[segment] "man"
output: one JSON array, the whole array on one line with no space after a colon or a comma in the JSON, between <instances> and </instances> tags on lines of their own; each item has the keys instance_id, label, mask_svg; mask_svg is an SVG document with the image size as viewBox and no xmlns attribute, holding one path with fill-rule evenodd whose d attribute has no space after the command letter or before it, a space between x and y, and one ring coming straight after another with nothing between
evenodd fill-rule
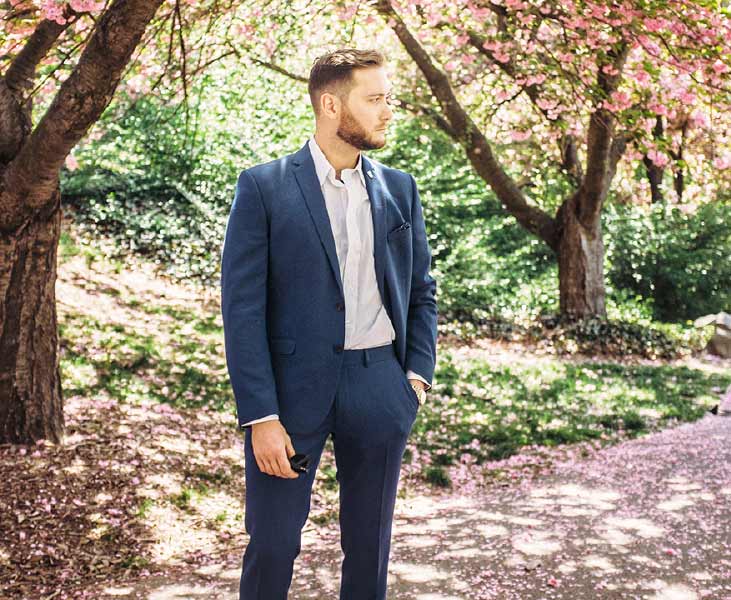
<instances>
[{"instance_id":1,"label":"man","mask_svg":"<svg viewBox=\"0 0 731 600\"><path fill-rule=\"evenodd\" d=\"M316 119L315 133L297 153L241 172L227 226L222 257L222 306L227 364L236 401L238 423L245 430L246 530L251 536L243 558L240 592L241 600L286 600L309 508L312 484L326 438L332 435L340 493L341 545L344 553L340 600L385 600L392 520L403 450L435 368L437 323L436 282L429 274L431 258L419 196L412 176L367 158L361 151L380 148L386 144L386 128L393 115L390 105L391 87L380 52L342 49L318 58L310 71L309 92ZM296 453L310 455L309 471L295 473L288 459Z\"/></svg>"}]
</instances>

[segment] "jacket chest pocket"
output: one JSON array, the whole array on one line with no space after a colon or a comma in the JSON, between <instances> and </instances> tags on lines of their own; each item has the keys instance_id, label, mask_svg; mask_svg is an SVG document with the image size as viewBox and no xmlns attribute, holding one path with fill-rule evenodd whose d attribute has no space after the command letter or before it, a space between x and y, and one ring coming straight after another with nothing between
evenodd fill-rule
<instances>
[{"instance_id":1,"label":"jacket chest pocket","mask_svg":"<svg viewBox=\"0 0 731 600\"><path fill-rule=\"evenodd\" d=\"M405 222L393 229L387 233L387 239L388 243L398 243L410 238L411 232L411 226L409 222Z\"/></svg>"}]
</instances>

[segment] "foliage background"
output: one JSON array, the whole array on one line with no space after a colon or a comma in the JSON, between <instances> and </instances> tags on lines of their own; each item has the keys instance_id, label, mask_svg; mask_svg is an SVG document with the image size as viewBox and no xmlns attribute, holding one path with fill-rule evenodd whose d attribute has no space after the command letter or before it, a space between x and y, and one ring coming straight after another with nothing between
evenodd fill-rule
<instances>
[{"instance_id":1,"label":"foliage background","mask_svg":"<svg viewBox=\"0 0 731 600\"><path fill-rule=\"evenodd\" d=\"M75 149L73 166L62 171L63 202L72 209L79 227L96 246L106 239L105 253L119 257L131 252L151 258L172 276L216 286L223 233L239 170L298 150L314 129L305 86L259 65L243 73L224 68L209 71L193 90L188 123L181 104L152 97L124 98L111 106L86 142ZM428 119L397 110L386 148L368 154L386 164L411 172L418 181L433 257L433 271L439 282L440 313L445 320L515 324L553 315L558 311L557 266L552 251L517 225L467 163L463 151ZM687 338L689 319L731 308L731 207L728 192L697 207L671 204L649 205L639 193L631 204L623 195L611 194L603 215L609 317L647 328L661 322L674 324L673 332ZM531 186L545 206L557 206L566 186L559 173L549 166L530 174Z\"/></svg>"}]
</instances>

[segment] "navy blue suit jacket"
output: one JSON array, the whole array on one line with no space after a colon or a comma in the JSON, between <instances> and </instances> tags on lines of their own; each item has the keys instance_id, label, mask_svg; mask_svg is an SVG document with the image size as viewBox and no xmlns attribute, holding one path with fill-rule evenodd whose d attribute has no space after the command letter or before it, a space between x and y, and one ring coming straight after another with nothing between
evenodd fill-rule
<instances>
[{"instance_id":1,"label":"navy blue suit jacket","mask_svg":"<svg viewBox=\"0 0 731 600\"><path fill-rule=\"evenodd\" d=\"M344 295L334 240L325 203L307 143L298 152L240 172L224 238L221 278L226 361L236 401L238 425L276 412L287 432L310 433L324 420L333 402L339 377L345 333ZM431 382L435 370L437 326L436 282L430 275L431 254L415 179L407 173L387 167L362 155L362 165L370 200L374 231L374 260L378 289L396 333L394 342L398 360L406 372L409 368Z\"/></svg>"}]
</instances>

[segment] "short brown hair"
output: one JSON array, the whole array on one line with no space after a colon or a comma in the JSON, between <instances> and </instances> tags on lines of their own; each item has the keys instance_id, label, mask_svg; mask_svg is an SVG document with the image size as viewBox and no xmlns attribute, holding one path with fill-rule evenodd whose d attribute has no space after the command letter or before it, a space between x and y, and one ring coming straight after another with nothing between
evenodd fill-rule
<instances>
[{"instance_id":1,"label":"short brown hair","mask_svg":"<svg viewBox=\"0 0 731 600\"><path fill-rule=\"evenodd\" d=\"M352 73L354 69L385 65L386 59L381 52L372 49L362 50L351 48L345 48L333 51L318 57L311 68L308 83L308 90L315 115L319 113L319 95L326 90L331 91L340 97L348 96L352 82Z\"/></svg>"}]
</instances>

